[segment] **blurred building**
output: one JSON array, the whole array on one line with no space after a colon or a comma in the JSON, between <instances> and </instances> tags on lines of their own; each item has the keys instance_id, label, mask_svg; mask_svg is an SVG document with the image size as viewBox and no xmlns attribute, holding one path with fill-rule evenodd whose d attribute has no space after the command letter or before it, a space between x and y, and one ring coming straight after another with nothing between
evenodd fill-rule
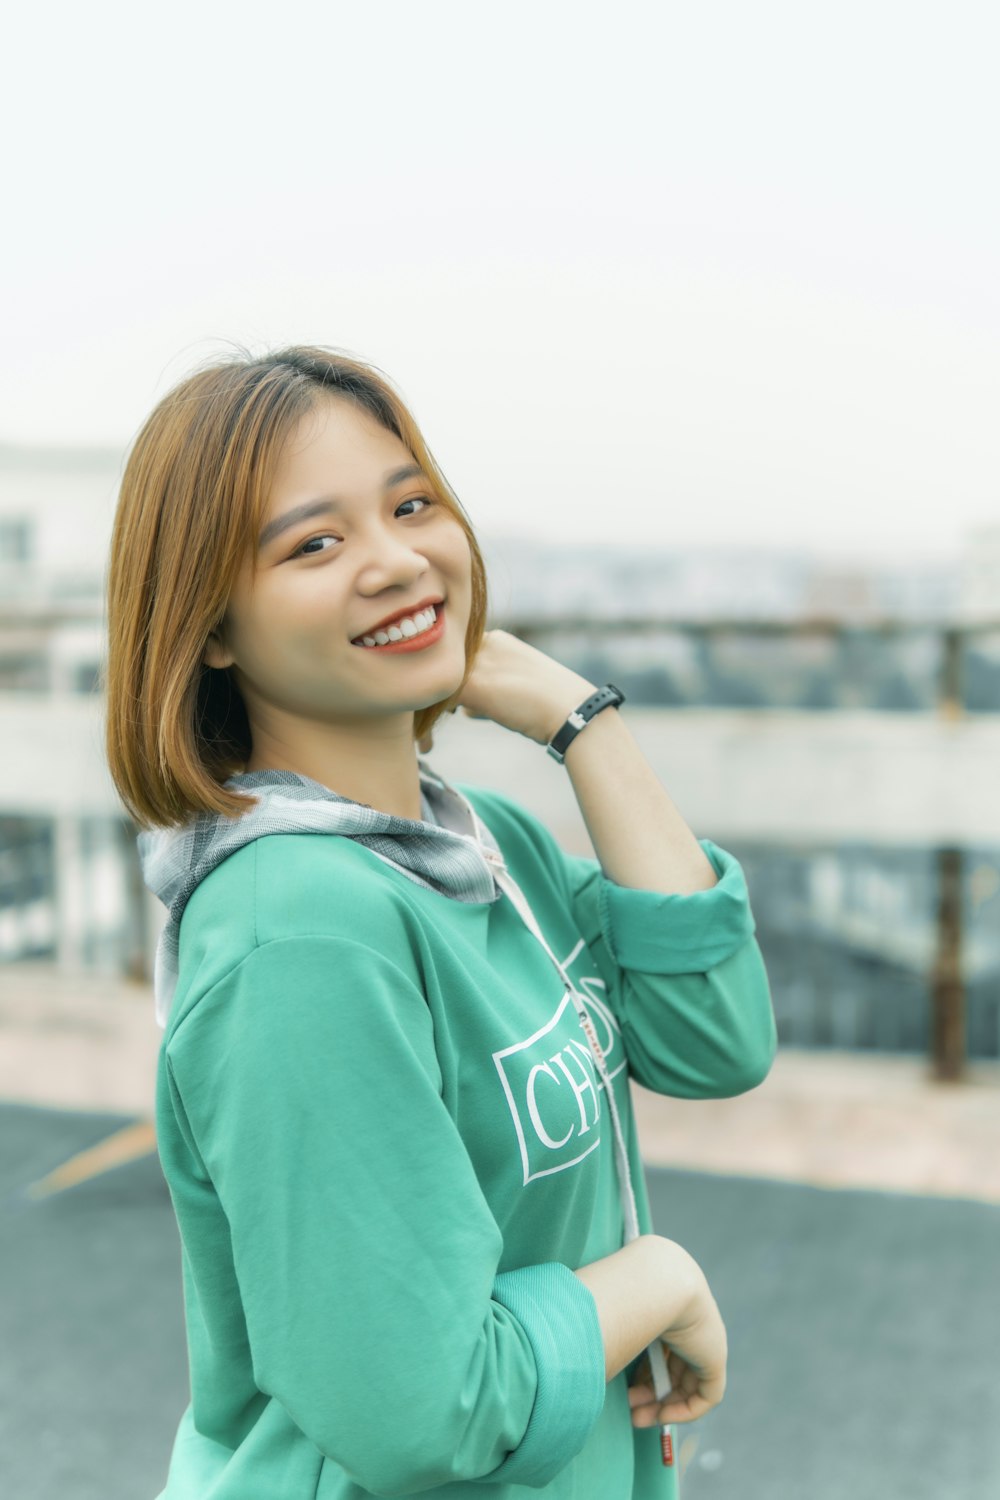
<instances>
[{"instance_id":1,"label":"blurred building","mask_svg":"<svg viewBox=\"0 0 1000 1500\"><path fill-rule=\"evenodd\" d=\"M122 460L121 452L111 449L59 449L0 445L0 692L83 692L94 689L102 653L102 586Z\"/></svg>"},{"instance_id":2,"label":"blurred building","mask_svg":"<svg viewBox=\"0 0 1000 1500\"><path fill-rule=\"evenodd\" d=\"M996 620L1000 615L1000 520L991 525L983 525L970 531L965 540L960 566L959 589L960 593L959 608L965 618L979 620Z\"/></svg>"},{"instance_id":3,"label":"blurred building","mask_svg":"<svg viewBox=\"0 0 1000 1500\"><path fill-rule=\"evenodd\" d=\"M136 888L131 824L121 807L103 761L100 714L100 676L104 650L102 586L123 455L116 450L15 447L0 448L0 958L55 957L68 971L80 966L117 972L144 966L150 915L145 893Z\"/></svg>"},{"instance_id":4,"label":"blurred building","mask_svg":"<svg viewBox=\"0 0 1000 1500\"><path fill-rule=\"evenodd\" d=\"M695 829L727 842L747 868L783 1039L801 1044L925 1048L936 937L936 826L920 845L922 811L840 820L838 796L854 811L868 797L896 798L899 786L875 794L874 781L904 752L918 777L956 751L939 743L943 675L956 623L996 628L962 636L962 707L966 716L1000 714L1000 531L998 526L971 535L960 563L827 562L804 553L723 547L657 552L641 545L577 548L481 534L491 584L492 624L515 629L591 680L613 680L624 689L633 712L683 710L695 719L649 720L649 750ZM141 885L132 824L118 801L103 756L104 581L122 457L118 451L0 448L0 959L55 959L62 968L148 973L164 911ZM968 864L965 959L973 1053L1000 1056L1000 846L967 811L959 817ZM558 821L533 759L516 773L525 804ZM964 742L967 785L956 788L968 805L991 750ZM508 737L494 769L480 739L484 780L503 787L512 755Z\"/></svg>"}]
</instances>

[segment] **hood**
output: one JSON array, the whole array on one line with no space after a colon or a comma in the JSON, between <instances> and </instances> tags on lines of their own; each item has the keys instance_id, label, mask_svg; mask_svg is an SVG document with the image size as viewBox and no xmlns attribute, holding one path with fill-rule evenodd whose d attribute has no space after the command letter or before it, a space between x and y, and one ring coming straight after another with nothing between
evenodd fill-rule
<instances>
[{"instance_id":1,"label":"hood","mask_svg":"<svg viewBox=\"0 0 1000 1500\"><path fill-rule=\"evenodd\" d=\"M178 827L140 832L137 842L144 883L167 907L168 917L158 942L154 972L154 997L157 1022L165 1028L177 982L180 921L189 898L202 880L225 859L256 838L278 833L335 833L355 840L417 883L459 901L481 903L496 900L502 892L492 872L505 866L495 839L465 797L418 759L422 802L434 821L418 821L382 812L339 795L312 778L282 769L233 774L223 784L228 789L253 793L260 803L235 819L207 812Z\"/></svg>"}]
</instances>

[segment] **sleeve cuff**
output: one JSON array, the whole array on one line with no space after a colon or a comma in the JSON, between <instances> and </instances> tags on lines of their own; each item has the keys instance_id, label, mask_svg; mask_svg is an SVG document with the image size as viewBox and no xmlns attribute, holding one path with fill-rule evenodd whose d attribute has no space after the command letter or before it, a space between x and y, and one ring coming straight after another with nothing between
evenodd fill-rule
<instances>
[{"instance_id":1,"label":"sleeve cuff","mask_svg":"<svg viewBox=\"0 0 1000 1500\"><path fill-rule=\"evenodd\" d=\"M720 879L711 889L684 894L665 894L620 886L604 876L600 882L599 907L603 934L613 957L621 968L656 974L704 973L729 957L753 935L755 930L744 873L738 860L706 838L698 841Z\"/></svg>"},{"instance_id":2,"label":"sleeve cuff","mask_svg":"<svg viewBox=\"0 0 1000 1500\"><path fill-rule=\"evenodd\" d=\"M567 1266L554 1262L528 1266L497 1275L491 1295L521 1323L535 1356L538 1392L521 1442L485 1480L543 1487L581 1450L602 1411L606 1394L604 1345L593 1294Z\"/></svg>"}]
</instances>

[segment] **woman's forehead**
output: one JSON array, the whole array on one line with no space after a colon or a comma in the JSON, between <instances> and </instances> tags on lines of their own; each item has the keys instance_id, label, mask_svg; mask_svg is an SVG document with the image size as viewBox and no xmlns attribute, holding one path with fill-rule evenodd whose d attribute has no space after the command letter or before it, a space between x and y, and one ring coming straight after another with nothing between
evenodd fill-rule
<instances>
[{"instance_id":1,"label":"woman's forehead","mask_svg":"<svg viewBox=\"0 0 1000 1500\"><path fill-rule=\"evenodd\" d=\"M381 425L372 415L349 400L324 397L303 414L289 433L278 454L264 507L269 512L289 488L321 482L326 488L335 487L339 479L346 487L371 483L371 468L394 460L401 463L412 456L398 435Z\"/></svg>"}]
</instances>

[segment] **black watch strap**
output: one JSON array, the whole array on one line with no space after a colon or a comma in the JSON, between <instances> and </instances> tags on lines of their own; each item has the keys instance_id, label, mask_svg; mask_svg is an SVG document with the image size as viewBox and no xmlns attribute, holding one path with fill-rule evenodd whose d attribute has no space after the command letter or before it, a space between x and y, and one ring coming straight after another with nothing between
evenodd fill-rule
<instances>
[{"instance_id":1,"label":"black watch strap","mask_svg":"<svg viewBox=\"0 0 1000 1500\"><path fill-rule=\"evenodd\" d=\"M569 715L567 719L547 746L547 752L561 764L564 759L567 747L592 718L608 706L617 706L625 701L625 695L613 683L608 683L596 692Z\"/></svg>"}]
</instances>

